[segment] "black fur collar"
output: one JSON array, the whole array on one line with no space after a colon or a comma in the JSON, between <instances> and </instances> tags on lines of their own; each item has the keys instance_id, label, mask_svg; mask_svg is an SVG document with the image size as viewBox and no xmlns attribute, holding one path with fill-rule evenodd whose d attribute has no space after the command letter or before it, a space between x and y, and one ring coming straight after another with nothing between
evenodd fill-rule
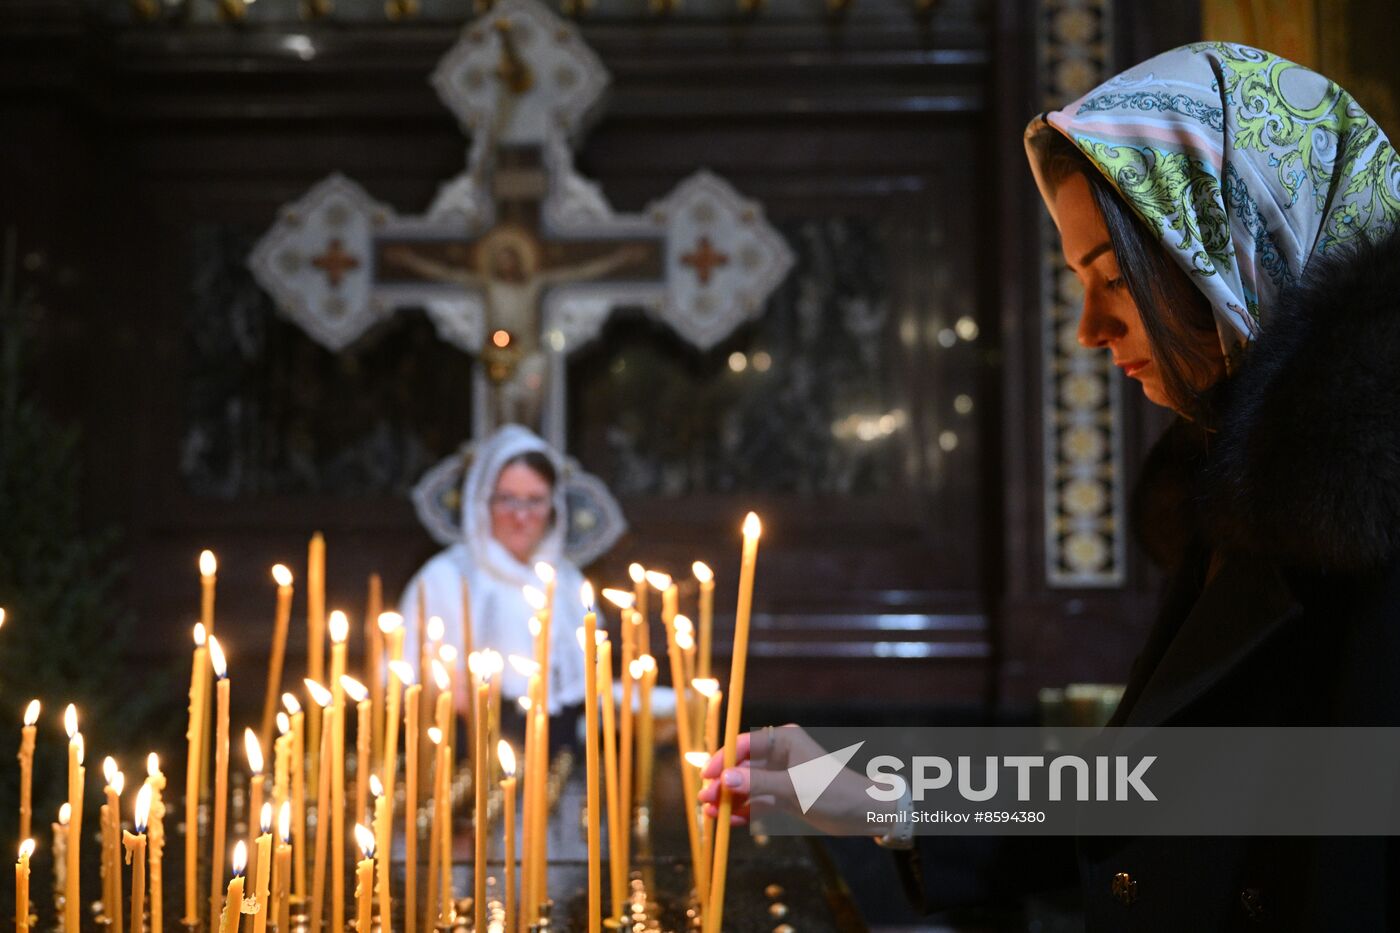
<instances>
[{"instance_id":1,"label":"black fur collar","mask_svg":"<svg viewBox=\"0 0 1400 933\"><path fill-rule=\"evenodd\" d=\"M1400 229L1383 240L1314 260L1299 287L1282 297L1264 333L1216 400L1216 430L1208 434L1186 423L1174 426L1150 458L1144 478L1155 488L1138 498L1138 518L1149 523L1144 507L1160 516L1163 499L1173 485L1197 504L1197 525L1213 543L1276 558L1286 566L1318 571L1361 572L1392 560L1400 547ZM1175 549L1144 523L1149 552L1163 558ZM1190 533L1180 522L1168 534Z\"/></svg>"}]
</instances>

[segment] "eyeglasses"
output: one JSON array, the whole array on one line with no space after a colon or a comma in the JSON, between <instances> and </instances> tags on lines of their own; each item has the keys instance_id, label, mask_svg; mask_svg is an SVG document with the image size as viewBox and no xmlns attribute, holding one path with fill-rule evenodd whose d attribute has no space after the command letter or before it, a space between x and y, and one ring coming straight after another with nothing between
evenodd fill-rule
<instances>
[{"instance_id":1,"label":"eyeglasses","mask_svg":"<svg viewBox=\"0 0 1400 933\"><path fill-rule=\"evenodd\" d=\"M519 514L539 515L548 511L551 505L551 499L543 497L520 498L504 494L493 495L488 501L492 508Z\"/></svg>"}]
</instances>

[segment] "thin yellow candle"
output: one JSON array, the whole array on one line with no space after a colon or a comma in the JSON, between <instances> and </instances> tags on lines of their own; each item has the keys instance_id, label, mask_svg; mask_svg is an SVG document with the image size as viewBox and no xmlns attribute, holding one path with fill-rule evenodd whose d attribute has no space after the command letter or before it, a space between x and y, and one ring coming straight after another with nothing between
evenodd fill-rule
<instances>
[{"instance_id":1,"label":"thin yellow candle","mask_svg":"<svg viewBox=\"0 0 1400 933\"><path fill-rule=\"evenodd\" d=\"M386 798L384 786L377 775L371 775L369 781L370 792L373 799L373 810L372 829L375 835L376 852L381 853L376 865L376 883L378 894L381 933L392 933L392 904L389 867L390 861L390 842L392 830L392 812L390 800Z\"/></svg>"},{"instance_id":2,"label":"thin yellow candle","mask_svg":"<svg viewBox=\"0 0 1400 933\"><path fill-rule=\"evenodd\" d=\"M619 815L621 820L617 839L610 839L610 851L615 847L620 849L620 863L625 871L630 864L630 834L631 830L633 741L633 704L634 682L630 672L631 663L635 656L634 641L635 630L631 620L635 601L635 594L619 589L603 589L603 596L621 610L619 629L621 649L618 672L622 685L622 700L618 731Z\"/></svg>"},{"instance_id":3,"label":"thin yellow candle","mask_svg":"<svg viewBox=\"0 0 1400 933\"><path fill-rule=\"evenodd\" d=\"M134 833L123 833L122 843L126 853L126 860L132 867L130 930L134 933L141 933L143 927L146 892L146 868L147 830L152 799L152 787L150 783L144 783L136 798L134 817Z\"/></svg>"},{"instance_id":4,"label":"thin yellow candle","mask_svg":"<svg viewBox=\"0 0 1400 933\"><path fill-rule=\"evenodd\" d=\"M405 693L405 719L404 723L406 776L405 781L406 812L405 817L405 933L415 933L417 924L417 908L416 891L418 831L417 824L418 776L418 732L420 721L420 699L423 685L412 682L412 671L400 669L401 677L407 685ZM398 661L400 665L407 666L406 662Z\"/></svg>"},{"instance_id":5,"label":"thin yellow candle","mask_svg":"<svg viewBox=\"0 0 1400 933\"><path fill-rule=\"evenodd\" d=\"M219 921L219 902L218 889L223 876L228 794L229 738L229 710L230 686L225 656L218 639L211 635L209 639L209 655L216 682L215 782L214 801L214 843L211 861L211 902L210 929Z\"/></svg>"},{"instance_id":6,"label":"thin yellow candle","mask_svg":"<svg viewBox=\"0 0 1400 933\"><path fill-rule=\"evenodd\" d=\"M196 876L199 848L198 813L205 720L208 663L205 626L201 623L194 626L194 651L189 696L189 717L187 731L187 764L185 802L185 826L184 883L185 905L184 922L189 928L197 924L197 880Z\"/></svg>"},{"instance_id":7,"label":"thin yellow candle","mask_svg":"<svg viewBox=\"0 0 1400 933\"><path fill-rule=\"evenodd\" d=\"M201 693L202 705L198 713L201 722L200 743L197 750L200 767L199 800L206 799L209 789L209 753L211 737L209 722L211 697L210 692L211 673L207 667L199 672L204 683ZM215 635L214 618L214 594L217 572L217 561L212 551L204 550L199 557L199 569L201 577L201 622L208 636ZM211 891L211 898L218 892Z\"/></svg>"},{"instance_id":8,"label":"thin yellow candle","mask_svg":"<svg viewBox=\"0 0 1400 933\"><path fill-rule=\"evenodd\" d=\"M364 857L357 863L355 896L357 908L356 915L356 929L362 933L368 933L371 928L371 922L374 884L375 840L373 832L362 823L357 822L354 828L355 838Z\"/></svg>"},{"instance_id":9,"label":"thin yellow candle","mask_svg":"<svg viewBox=\"0 0 1400 933\"><path fill-rule=\"evenodd\" d=\"M199 569L201 577L201 608L200 621L204 626L207 632L212 635L214 631L215 592L217 579L217 560L212 551L206 549L199 554Z\"/></svg>"},{"instance_id":10,"label":"thin yellow candle","mask_svg":"<svg viewBox=\"0 0 1400 933\"><path fill-rule=\"evenodd\" d=\"M382 743L382 758L380 772L387 788L388 797L393 797L398 765L399 722L404 684L412 681L412 667L402 662L403 626L402 617L397 613L381 613L377 624L383 635L390 660L388 665L389 675ZM408 678L406 682L404 675L406 667Z\"/></svg>"},{"instance_id":11,"label":"thin yellow candle","mask_svg":"<svg viewBox=\"0 0 1400 933\"><path fill-rule=\"evenodd\" d=\"M585 581L580 594L585 608L585 618L582 633L585 679L585 733L588 869L588 931L601 930L601 806L599 780L598 739L598 671L596 634L597 620L593 605L593 593L591 585Z\"/></svg>"},{"instance_id":12,"label":"thin yellow candle","mask_svg":"<svg viewBox=\"0 0 1400 933\"><path fill-rule=\"evenodd\" d=\"M698 660L697 677L704 678L711 678L713 615L714 574L710 567L702 561L695 561L692 565L692 572L699 584L698 609Z\"/></svg>"},{"instance_id":13,"label":"thin yellow candle","mask_svg":"<svg viewBox=\"0 0 1400 933\"><path fill-rule=\"evenodd\" d=\"M261 854L255 843L259 826L258 819L262 811L265 797L265 777L263 773L265 762L261 744L256 733L250 728L245 728L244 739L244 749L249 771L249 782L247 814L250 845L250 860L247 873L253 877L255 884L255 893Z\"/></svg>"},{"instance_id":14,"label":"thin yellow candle","mask_svg":"<svg viewBox=\"0 0 1400 933\"><path fill-rule=\"evenodd\" d=\"M259 739L265 749L271 741L277 701L281 686L293 595L293 575L285 565L277 564L270 571L277 587L274 636L270 656Z\"/></svg>"},{"instance_id":15,"label":"thin yellow candle","mask_svg":"<svg viewBox=\"0 0 1400 933\"><path fill-rule=\"evenodd\" d=\"M694 750L690 730L690 717L685 701L685 690L684 665L675 624L667 624L666 629L669 661L676 698L675 718L678 738L679 766L683 793L685 822L692 861L692 868L696 893L706 890L708 879L708 872L701 862L701 851L696 819L697 789L683 755Z\"/></svg>"},{"instance_id":16,"label":"thin yellow candle","mask_svg":"<svg viewBox=\"0 0 1400 933\"><path fill-rule=\"evenodd\" d=\"M82 836L82 826L84 775L83 761L85 745L82 735L77 729L77 715L75 706L69 704L65 712L65 726L69 739L68 784L68 802L71 816L67 834L65 904L65 930L79 931L79 910L81 902L80 855Z\"/></svg>"},{"instance_id":17,"label":"thin yellow candle","mask_svg":"<svg viewBox=\"0 0 1400 933\"><path fill-rule=\"evenodd\" d=\"M36 846L33 839L27 838L19 845L15 874L15 917L17 933L29 933L29 898L30 860Z\"/></svg>"},{"instance_id":18,"label":"thin yellow candle","mask_svg":"<svg viewBox=\"0 0 1400 933\"><path fill-rule=\"evenodd\" d=\"M292 847L291 843L292 835L291 806L290 801L283 801L278 812L278 842L275 848L272 905L278 931L285 933L290 930L289 921L290 891L292 884Z\"/></svg>"},{"instance_id":19,"label":"thin yellow candle","mask_svg":"<svg viewBox=\"0 0 1400 933\"><path fill-rule=\"evenodd\" d=\"M293 844L295 855L294 864L293 893L296 898L306 898L306 774L305 770L306 742L305 715L300 703L292 693L284 693L282 699L284 707L289 715L291 726L291 757L290 768Z\"/></svg>"},{"instance_id":20,"label":"thin yellow candle","mask_svg":"<svg viewBox=\"0 0 1400 933\"><path fill-rule=\"evenodd\" d=\"M471 604L469 582L464 574L460 579L461 622L463 675L466 683L470 683L465 666L466 660L475 649L474 642L473 619ZM467 689L467 708L465 712L467 722L474 722L474 693Z\"/></svg>"},{"instance_id":21,"label":"thin yellow candle","mask_svg":"<svg viewBox=\"0 0 1400 933\"><path fill-rule=\"evenodd\" d=\"M493 665L489 659L477 654L474 659L478 661L472 672L479 678L475 684L475 716L473 730L474 747L473 764L476 770L474 777L475 802L473 831L474 837L474 897L473 901L475 929L485 930L487 843L489 828L487 805L487 739L490 702L490 677Z\"/></svg>"},{"instance_id":22,"label":"thin yellow candle","mask_svg":"<svg viewBox=\"0 0 1400 933\"><path fill-rule=\"evenodd\" d=\"M318 683L325 683L324 664L326 623L325 600L325 574L326 546L324 536L318 531L311 538L308 546L307 575L307 676ZM311 749L319 749L321 717L313 717L309 723L310 732L307 743ZM313 785L319 786L318 777L319 755L312 755L309 779Z\"/></svg>"},{"instance_id":23,"label":"thin yellow candle","mask_svg":"<svg viewBox=\"0 0 1400 933\"><path fill-rule=\"evenodd\" d=\"M649 805L651 797L655 736L651 699L658 671L656 661L650 654L644 654L634 661L633 677L640 682L637 747L637 805Z\"/></svg>"},{"instance_id":24,"label":"thin yellow candle","mask_svg":"<svg viewBox=\"0 0 1400 933\"><path fill-rule=\"evenodd\" d=\"M36 699L30 701L24 713L20 747L18 755L20 766L19 837L27 840L30 836L32 818L32 802L31 797L33 760L37 721L40 711L40 701Z\"/></svg>"},{"instance_id":25,"label":"thin yellow candle","mask_svg":"<svg viewBox=\"0 0 1400 933\"><path fill-rule=\"evenodd\" d=\"M503 804L504 860L504 876L502 930L509 931L511 927L510 917L515 897L516 866L515 861L515 810L516 804L515 755L509 743L503 739L498 742L498 755L503 776L500 784Z\"/></svg>"},{"instance_id":26,"label":"thin yellow candle","mask_svg":"<svg viewBox=\"0 0 1400 933\"><path fill-rule=\"evenodd\" d=\"M698 775L718 749L719 731L719 714L722 695L718 680L711 678L697 678L692 683L697 694L705 699L706 704L703 734L704 750L691 753L696 758L689 758ZM703 812L699 815L701 830L701 863L707 867L712 866L713 858L715 823L713 817L704 817ZM702 892L702 907L708 900L709 891Z\"/></svg>"},{"instance_id":27,"label":"thin yellow candle","mask_svg":"<svg viewBox=\"0 0 1400 933\"><path fill-rule=\"evenodd\" d=\"M533 778L532 768L538 768L535 747L535 717L531 709L531 698L536 694L538 673L531 673L529 677L529 683L526 696L518 698L518 702L524 712L526 721L524 752L524 782L522 786L521 855L519 902L516 912L517 924L522 930L528 922L528 908L533 882L533 864L531 852L533 833L534 807L532 798Z\"/></svg>"},{"instance_id":28,"label":"thin yellow candle","mask_svg":"<svg viewBox=\"0 0 1400 933\"><path fill-rule=\"evenodd\" d=\"M357 758L355 788L355 814L357 821L363 819L368 805L372 726L372 705L367 688L358 680L347 675L342 678L342 687L347 696L356 704L357 721L356 748Z\"/></svg>"},{"instance_id":29,"label":"thin yellow candle","mask_svg":"<svg viewBox=\"0 0 1400 933\"><path fill-rule=\"evenodd\" d=\"M377 626L382 610L382 583L378 573L371 573L368 580L367 609L364 620L364 667L361 680L369 685L373 714L371 722L371 750L372 760L379 761L382 754L383 740L384 684L381 672L385 661L384 654L385 643L382 630ZM368 763L362 763L361 767L368 771L373 769Z\"/></svg>"},{"instance_id":30,"label":"thin yellow candle","mask_svg":"<svg viewBox=\"0 0 1400 933\"><path fill-rule=\"evenodd\" d=\"M690 733L695 743L694 747L698 748L702 737L704 706L703 699L695 693L692 682L695 678L695 655L696 649L693 623L685 615L676 615L673 624L677 646L680 650L682 666L681 673L686 690L687 701L678 708L690 718Z\"/></svg>"},{"instance_id":31,"label":"thin yellow candle","mask_svg":"<svg viewBox=\"0 0 1400 933\"><path fill-rule=\"evenodd\" d=\"M442 880L439 863L442 856L441 840L446 821L451 816L445 816L444 778L446 747L444 734L438 726L431 726L426 730L429 744L433 751L432 788L432 815L428 848L428 878L425 928L441 924L441 901L440 888Z\"/></svg>"},{"instance_id":32,"label":"thin yellow candle","mask_svg":"<svg viewBox=\"0 0 1400 933\"><path fill-rule=\"evenodd\" d=\"M545 707L537 704L532 711L535 722L535 758L541 763L534 776L535 789L533 802L535 809L533 850L532 859L534 863L531 914L526 920L533 920L548 897L547 834L549 813L548 808L548 784L549 768L548 739L548 716Z\"/></svg>"},{"instance_id":33,"label":"thin yellow candle","mask_svg":"<svg viewBox=\"0 0 1400 933\"><path fill-rule=\"evenodd\" d=\"M152 797L149 812L148 833L148 880L150 899L150 933L163 933L163 851L165 843L163 791L166 785L166 778L160 769L158 756L153 752L148 755L146 786L151 788Z\"/></svg>"},{"instance_id":34,"label":"thin yellow candle","mask_svg":"<svg viewBox=\"0 0 1400 933\"><path fill-rule=\"evenodd\" d=\"M244 873L247 857L247 846L245 840L239 840L234 849L232 863L233 877L227 888L219 928L220 933L238 933L244 893Z\"/></svg>"},{"instance_id":35,"label":"thin yellow candle","mask_svg":"<svg viewBox=\"0 0 1400 933\"><path fill-rule=\"evenodd\" d=\"M255 846L257 854L254 888L257 911L254 917L254 933L265 933L271 908L270 895L270 880L272 864L272 803L264 803L258 811L260 833L256 839Z\"/></svg>"},{"instance_id":36,"label":"thin yellow candle","mask_svg":"<svg viewBox=\"0 0 1400 933\"><path fill-rule=\"evenodd\" d=\"M278 710L275 718L278 734L274 742L274 748L272 792L272 801L275 813L279 813L283 803L290 801L290 759L292 740L290 716L283 710Z\"/></svg>"},{"instance_id":37,"label":"thin yellow candle","mask_svg":"<svg viewBox=\"0 0 1400 933\"><path fill-rule=\"evenodd\" d=\"M622 828L618 766L615 703L612 685L612 657L611 641L601 637L598 648L599 677L602 702L604 772L607 799L609 836L610 917L621 918L625 912L626 882L626 864L623 860Z\"/></svg>"},{"instance_id":38,"label":"thin yellow candle","mask_svg":"<svg viewBox=\"0 0 1400 933\"><path fill-rule=\"evenodd\" d=\"M331 805L331 772L330 761L334 711L331 694L325 687L308 677L304 682L312 701L320 708L320 715L312 720L319 723L321 737L318 768L315 848L313 860L313 879L310 910L310 933L321 933L324 911L327 864L326 858L330 823L329 812Z\"/></svg>"},{"instance_id":39,"label":"thin yellow candle","mask_svg":"<svg viewBox=\"0 0 1400 933\"><path fill-rule=\"evenodd\" d=\"M736 744L740 727L748 640L758 543L762 524L752 511L746 518L743 528L743 547L728 695L729 699L725 728L723 764L725 771L734 768L736 761ZM720 933L723 914L728 852L733 801L729 788L721 782L720 800L716 822L714 859L710 885L709 907L704 919L704 933Z\"/></svg>"},{"instance_id":40,"label":"thin yellow candle","mask_svg":"<svg viewBox=\"0 0 1400 933\"><path fill-rule=\"evenodd\" d=\"M54 895L63 896L66 903L67 869L67 843L72 807L66 802L59 807L57 821L51 824L53 843L52 853Z\"/></svg>"},{"instance_id":41,"label":"thin yellow candle","mask_svg":"<svg viewBox=\"0 0 1400 933\"><path fill-rule=\"evenodd\" d=\"M640 627L638 631L640 637L636 646L639 655L650 654L648 607L648 593L649 587L645 568L640 563L632 562L627 569L634 586L635 603L634 607L639 616Z\"/></svg>"},{"instance_id":42,"label":"thin yellow candle","mask_svg":"<svg viewBox=\"0 0 1400 933\"><path fill-rule=\"evenodd\" d=\"M123 926L122 911L123 893L122 889L120 796L124 787L124 776L113 758L109 756L104 759L104 773L106 780L104 791L106 802L102 809L103 818L102 831L104 846L103 859L104 903L113 933L121 933Z\"/></svg>"},{"instance_id":43,"label":"thin yellow candle","mask_svg":"<svg viewBox=\"0 0 1400 933\"><path fill-rule=\"evenodd\" d=\"M333 933L341 933L345 925L345 862L346 848L345 825L345 699L343 679L346 671L349 623L346 614L341 609L330 612L328 627L331 640L330 684L333 714L329 723L333 730L330 764L332 768L330 817L331 827L331 911ZM322 818L318 810L318 821Z\"/></svg>"},{"instance_id":44,"label":"thin yellow candle","mask_svg":"<svg viewBox=\"0 0 1400 933\"><path fill-rule=\"evenodd\" d=\"M502 677L500 675L505 667L500 653L488 649L482 653L489 660L490 670L488 675L490 679L489 690L489 704L487 716L487 750L493 748L500 737L500 706ZM483 761L474 757L473 765L474 773L478 773L482 780L489 781L494 779L495 759L489 756L489 750L487 758Z\"/></svg>"}]
</instances>

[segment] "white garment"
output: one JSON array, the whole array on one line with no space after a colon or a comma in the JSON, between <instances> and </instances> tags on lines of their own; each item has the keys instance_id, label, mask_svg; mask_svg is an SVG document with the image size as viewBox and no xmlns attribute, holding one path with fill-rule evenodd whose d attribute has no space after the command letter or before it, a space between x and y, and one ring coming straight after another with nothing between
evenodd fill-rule
<instances>
[{"instance_id":1,"label":"white garment","mask_svg":"<svg viewBox=\"0 0 1400 933\"><path fill-rule=\"evenodd\" d=\"M474 650L494 649L505 658L513 653L534 660L533 640L528 631L533 611L522 594L526 584L545 590L533 567L539 560L554 565L558 580L551 629L549 708L555 714L564 706L581 703L584 697L583 658L575 631L583 624L584 612L578 595L583 581L580 571L563 557L564 534L567 523L566 500L562 484L563 466L560 456L540 438L520 425L505 425L477 448L464 480L462 494L462 540L433 556L411 579L399 601L405 624L404 658L415 664L418 656L418 588L421 580L426 598L426 617L440 616L445 624L445 642L463 652L462 579L466 580L469 594ZM491 534L490 499L504 463L531 450L546 455L557 469L554 496L555 519L528 566L517 560ZM501 686L502 694L512 700L527 693L528 681L507 663Z\"/></svg>"}]
</instances>

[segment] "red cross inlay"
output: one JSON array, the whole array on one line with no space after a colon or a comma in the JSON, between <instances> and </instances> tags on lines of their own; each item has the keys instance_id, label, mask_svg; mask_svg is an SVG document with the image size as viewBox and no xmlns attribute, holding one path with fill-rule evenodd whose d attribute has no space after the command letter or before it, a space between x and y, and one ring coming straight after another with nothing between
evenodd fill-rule
<instances>
[{"instance_id":1,"label":"red cross inlay","mask_svg":"<svg viewBox=\"0 0 1400 933\"><path fill-rule=\"evenodd\" d=\"M311 264L325 273L332 287L338 288L344 275L348 272L359 267L360 263L355 256L344 251L342 241L338 238L333 238L328 245L325 253L312 259Z\"/></svg>"},{"instance_id":2,"label":"red cross inlay","mask_svg":"<svg viewBox=\"0 0 1400 933\"><path fill-rule=\"evenodd\" d=\"M693 267L702 286L708 285L709 280L712 270L729 264L729 256L718 251L714 250L708 236L702 236L693 252L683 255L680 260L682 264Z\"/></svg>"}]
</instances>

